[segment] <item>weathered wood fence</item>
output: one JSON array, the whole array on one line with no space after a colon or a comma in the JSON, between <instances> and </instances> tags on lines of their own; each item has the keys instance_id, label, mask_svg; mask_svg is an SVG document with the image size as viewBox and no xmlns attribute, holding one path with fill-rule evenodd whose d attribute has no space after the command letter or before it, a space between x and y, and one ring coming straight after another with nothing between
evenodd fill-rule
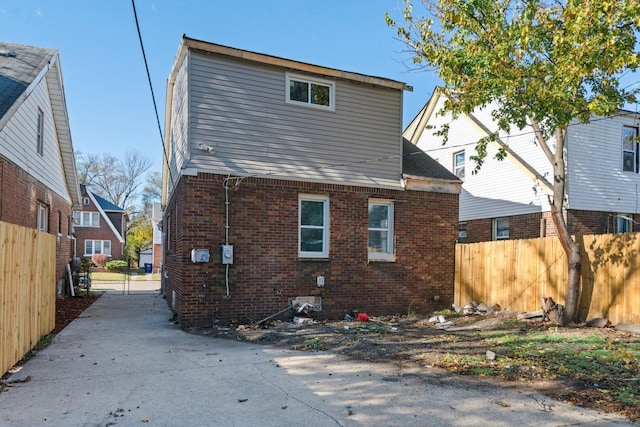
<instances>
[{"instance_id":1,"label":"weathered wood fence","mask_svg":"<svg viewBox=\"0 0 640 427\"><path fill-rule=\"evenodd\" d=\"M8 370L36 345L41 337L53 330L55 325L56 273L56 241L53 235L16 225L0 222L0 376Z\"/></svg>"},{"instance_id":2,"label":"weathered wood fence","mask_svg":"<svg viewBox=\"0 0 640 427\"><path fill-rule=\"evenodd\" d=\"M564 304L566 293L567 269L566 257L558 239L554 237L536 239L510 240L456 245L456 262L454 304L463 305L471 301L482 302L488 305L499 304L504 310L523 311L539 311L541 297L551 296L557 303ZM578 314L582 320L597 317L608 318L613 324L622 323L640 324L640 233L578 236L578 240L582 253L582 289Z\"/></svg>"}]
</instances>

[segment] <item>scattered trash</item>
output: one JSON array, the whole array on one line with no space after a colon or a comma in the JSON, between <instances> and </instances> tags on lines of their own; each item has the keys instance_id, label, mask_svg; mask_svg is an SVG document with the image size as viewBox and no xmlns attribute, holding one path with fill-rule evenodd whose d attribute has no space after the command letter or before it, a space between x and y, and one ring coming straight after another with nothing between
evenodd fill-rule
<instances>
[{"instance_id":1,"label":"scattered trash","mask_svg":"<svg viewBox=\"0 0 640 427\"><path fill-rule=\"evenodd\" d=\"M313 319L309 317L304 317L294 316L293 319L293 323L298 324L300 324L313 323Z\"/></svg>"},{"instance_id":2,"label":"scattered trash","mask_svg":"<svg viewBox=\"0 0 640 427\"><path fill-rule=\"evenodd\" d=\"M487 361L488 360L492 361L496 359L496 353L492 351L488 350L486 352Z\"/></svg>"},{"instance_id":3,"label":"scattered trash","mask_svg":"<svg viewBox=\"0 0 640 427\"><path fill-rule=\"evenodd\" d=\"M357 318L358 321L367 321L369 320L369 316L365 313L358 313Z\"/></svg>"}]
</instances>

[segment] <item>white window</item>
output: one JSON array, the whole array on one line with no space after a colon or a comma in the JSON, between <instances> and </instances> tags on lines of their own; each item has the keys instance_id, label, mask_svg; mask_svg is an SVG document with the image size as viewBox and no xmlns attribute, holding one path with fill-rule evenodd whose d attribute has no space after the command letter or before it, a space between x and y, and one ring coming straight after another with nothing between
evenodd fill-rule
<instances>
[{"instance_id":1,"label":"white window","mask_svg":"<svg viewBox=\"0 0 640 427\"><path fill-rule=\"evenodd\" d=\"M460 223L459 224L459 230L458 243L466 243L468 242L467 235L467 224L466 222L462 222Z\"/></svg>"},{"instance_id":2,"label":"white window","mask_svg":"<svg viewBox=\"0 0 640 427\"><path fill-rule=\"evenodd\" d=\"M90 204L90 200L89 197L84 197L83 200L83 205L88 206Z\"/></svg>"},{"instance_id":3,"label":"white window","mask_svg":"<svg viewBox=\"0 0 640 427\"><path fill-rule=\"evenodd\" d=\"M624 126L622 132L623 156L623 171L640 172L640 158L638 150L639 146L638 135L638 128L634 127Z\"/></svg>"},{"instance_id":4,"label":"white window","mask_svg":"<svg viewBox=\"0 0 640 427\"><path fill-rule=\"evenodd\" d=\"M49 210L47 206L38 202L37 209L37 230L41 231L48 232L48 228Z\"/></svg>"},{"instance_id":5,"label":"white window","mask_svg":"<svg viewBox=\"0 0 640 427\"><path fill-rule=\"evenodd\" d=\"M295 75L291 75L287 74L286 79L286 102L305 105L325 109L334 110L334 86L333 82Z\"/></svg>"},{"instance_id":6,"label":"white window","mask_svg":"<svg viewBox=\"0 0 640 427\"><path fill-rule=\"evenodd\" d=\"M387 200L370 200L368 206L368 256L369 260L394 260L394 233L393 229L394 219L394 206L393 201Z\"/></svg>"},{"instance_id":7,"label":"white window","mask_svg":"<svg viewBox=\"0 0 640 427\"><path fill-rule=\"evenodd\" d=\"M42 110L38 108L37 125L37 153L41 156L43 155L44 141L44 114Z\"/></svg>"},{"instance_id":8,"label":"white window","mask_svg":"<svg viewBox=\"0 0 640 427\"><path fill-rule=\"evenodd\" d=\"M629 214L619 214L615 216L616 218L616 233L624 233L633 231L633 225L634 221L633 219L633 215Z\"/></svg>"},{"instance_id":9,"label":"white window","mask_svg":"<svg viewBox=\"0 0 640 427\"><path fill-rule=\"evenodd\" d=\"M85 240L84 256L91 256L96 254L100 254L111 255L111 242L108 240Z\"/></svg>"},{"instance_id":10,"label":"white window","mask_svg":"<svg viewBox=\"0 0 640 427\"><path fill-rule=\"evenodd\" d=\"M509 220L506 218L498 218L493 220L493 240L502 240L509 239Z\"/></svg>"},{"instance_id":11,"label":"white window","mask_svg":"<svg viewBox=\"0 0 640 427\"><path fill-rule=\"evenodd\" d=\"M299 195L299 256L311 258L327 258L329 254L329 198L325 196L309 195Z\"/></svg>"},{"instance_id":12,"label":"white window","mask_svg":"<svg viewBox=\"0 0 640 427\"><path fill-rule=\"evenodd\" d=\"M465 175L465 152L463 151L459 151L461 152L454 153L454 174L458 177L462 179L464 179Z\"/></svg>"},{"instance_id":13,"label":"white window","mask_svg":"<svg viewBox=\"0 0 640 427\"><path fill-rule=\"evenodd\" d=\"M74 211L74 219L76 227L100 227L100 216L98 212Z\"/></svg>"}]
</instances>

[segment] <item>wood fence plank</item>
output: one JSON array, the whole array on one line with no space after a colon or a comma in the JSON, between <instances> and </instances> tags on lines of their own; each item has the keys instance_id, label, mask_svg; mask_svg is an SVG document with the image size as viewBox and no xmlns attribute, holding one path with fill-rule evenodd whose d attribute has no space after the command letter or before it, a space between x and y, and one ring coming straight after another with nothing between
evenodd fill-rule
<instances>
[{"instance_id":1,"label":"wood fence plank","mask_svg":"<svg viewBox=\"0 0 640 427\"><path fill-rule=\"evenodd\" d=\"M562 304L566 298L566 285L568 278L566 256L557 238L547 238L461 244L456 244L455 300L460 306L472 300L490 305L499 304L505 309L516 311L534 311L539 309L541 297L551 296L554 300ZM582 291L579 310L582 320L595 317L606 317L613 323L640 323L640 232L609 235L581 236L576 239L582 251L583 261L581 272Z\"/></svg>"}]
</instances>

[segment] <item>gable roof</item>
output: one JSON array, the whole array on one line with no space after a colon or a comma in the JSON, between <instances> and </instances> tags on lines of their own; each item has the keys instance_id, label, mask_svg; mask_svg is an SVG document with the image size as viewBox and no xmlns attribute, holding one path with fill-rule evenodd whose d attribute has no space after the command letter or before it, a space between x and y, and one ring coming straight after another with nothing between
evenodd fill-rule
<instances>
[{"instance_id":1,"label":"gable roof","mask_svg":"<svg viewBox=\"0 0 640 427\"><path fill-rule=\"evenodd\" d=\"M36 86L45 78L49 94L67 187L74 210L80 207L80 192L74 153L70 131L58 54L57 50L3 42L0 42L0 130L2 130L8 121L20 107Z\"/></svg>"},{"instance_id":2,"label":"gable roof","mask_svg":"<svg viewBox=\"0 0 640 427\"><path fill-rule=\"evenodd\" d=\"M406 128L402 135L412 144L417 145L433 114L437 114L436 107L441 97L451 98L441 87L437 87L430 99ZM506 159L512 162L536 183L547 194L552 194L553 190L553 186L548 180L511 149L508 146L500 137L491 140L492 144L499 148L505 149L507 153ZM465 119L471 123L478 131L481 135L486 136L491 135L492 131L472 113L460 114Z\"/></svg>"},{"instance_id":3,"label":"gable roof","mask_svg":"<svg viewBox=\"0 0 640 427\"><path fill-rule=\"evenodd\" d=\"M29 86L43 70L56 54L56 50L0 42L0 117L4 117L7 113Z\"/></svg>"},{"instance_id":4,"label":"gable roof","mask_svg":"<svg viewBox=\"0 0 640 427\"><path fill-rule=\"evenodd\" d=\"M113 233L118 239L121 243L125 243L124 237L117 229L109 217L105 212L114 212L121 213L126 216L125 210L99 196L89 191L86 185L80 183L81 190L83 196L88 196L92 200L98 211L105 221Z\"/></svg>"}]
</instances>

